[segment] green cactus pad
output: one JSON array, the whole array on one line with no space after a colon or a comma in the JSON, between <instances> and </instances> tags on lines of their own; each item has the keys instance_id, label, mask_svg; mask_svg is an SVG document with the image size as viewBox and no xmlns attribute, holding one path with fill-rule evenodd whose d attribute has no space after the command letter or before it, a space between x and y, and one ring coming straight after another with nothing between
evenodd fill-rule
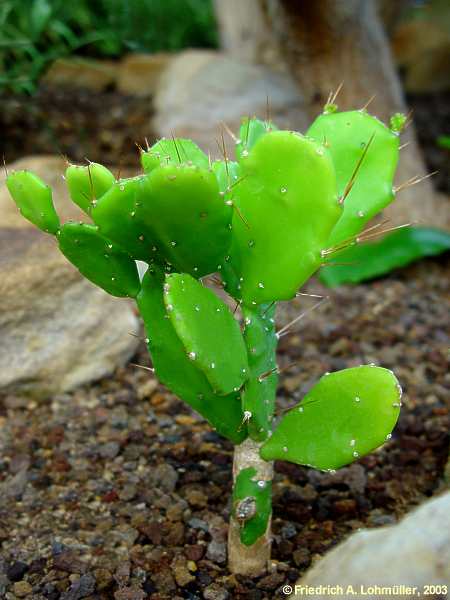
<instances>
[{"instance_id":1,"label":"green cactus pad","mask_svg":"<svg viewBox=\"0 0 450 600\"><path fill-rule=\"evenodd\" d=\"M223 194L225 200L232 200L232 187L234 183L239 180L240 172L239 163L232 161L219 160L212 163L212 168L218 182L220 192Z\"/></svg>"},{"instance_id":2,"label":"green cactus pad","mask_svg":"<svg viewBox=\"0 0 450 600\"><path fill-rule=\"evenodd\" d=\"M305 397L302 402L288 412L281 420L273 435L262 447L260 453L262 458L266 460L280 459L325 470L336 469L348 464L370 452L385 442L389 437L398 419L401 402L401 388L393 372L383 368L369 365L344 370L324 375Z\"/></svg>"},{"instance_id":3,"label":"green cactus pad","mask_svg":"<svg viewBox=\"0 0 450 600\"><path fill-rule=\"evenodd\" d=\"M393 181L399 154L399 137L379 120L364 111L351 111L320 115L314 122L308 131L307 135L319 142L324 142L328 147L336 169L339 197L343 199L359 161L363 159L354 177L354 183L343 202L344 208L343 214L335 225L328 241L328 246L333 247L359 234L363 229L366 223L394 200Z\"/></svg>"},{"instance_id":4,"label":"green cactus pad","mask_svg":"<svg viewBox=\"0 0 450 600\"><path fill-rule=\"evenodd\" d=\"M41 179L34 174L28 171L23 170L21 171L14 171L7 176L6 183L8 189L21 214L28 220L43 231L52 234L56 234L60 227L60 222L52 201L52 192L49 186L44 183Z\"/></svg>"},{"instance_id":5,"label":"green cactus pad","mask_svg":"<svg viewBox=\"0 0 450 600\"><path fill-rule=\"evenodd\" d=\"M141 162L145 172L149 173L159 166L187 164L191 164L204 169L209 168L209 161L208 157L192 140L179 138L173 139L168 139L162 138L147 151L141 152Z\"/></svg>"},{"instance_id":6,"label":"green cactus pad","mask_svg":"<svg viewBox=\"0 0 450 600\"><path fill-rule=\"evenodd\" d=\"M243 152L249 152L251 149L260 138L270 131L276 130L278 129L272 122L259 120L255 117L251 118L247 117L242 120L239 133L239 139L236 144L236 156L238 160L241 160L243 156Z\"/></svg>"},{"instance_id":7,"label":"green cactus pad","mask_svg":"<svg viewBox=\"0 0 450 600\"><path fill-rule=\"evenodd\" d=\"M71 165L66 169L65 177L72 201L76 204L86 213L90 215L91 210L99 198L111 188L115 181L115 177L107 168L100 164L96 163L91 163L86 166Z\"/></svg>"},{"instance_id":8,"label":"green cactus pad","mask_svg":"<svg viewBox=\"0 0 450 600\"><path fill-rule=\"evenodd\" d=\"M167 313L163 298L163 290L164 274L150 267L143 279L141 291L137 298L140 313L144 321L148 339L148 344L156 374L160 381L198 412L221 434L235 443L240 443L246 438L247 434L240 403L239 395L235 393L225 396L219 396L215 395L204 374L197 368L197 364L187 356L185 348L177 334Z\"/></svg>"},{"instance_id":9,"label":"green cactus pad","mask_svg":"<svg viewBox=\"0 0 450 600\"><path fill-rule=\"evenodd\" d=\"M247 425L250 437L257 441L265 440L271 428L271 422L274 409L278 379L276 371L276 349L278 341L275 332L275 324L274 320L275 306L263 305L257 308L242 307L245 327L244 332L244 338L247 348L250 373L250 378L245 384L242 394L242 406L244 413L248 418Z\"/></svg>"},{"instance_id":10,"label":"green cactus pad","mask_svg":"<svg viewBox=\"0 0 450 600\"><path fill-rule=\"evenodd\" d=\"M253 545L266 532L271 513L272 481L258 480L256 469L252 467L248 467L240 472L236 479L233 494L233 509L235 518L239 521L239 517L236 510L242 501L248 499L250 507L254 501L255 507L255 513L253 517L244 522L240 529L240 539L243 544L247 546Z\"/></svg>"},{"instance_id":11,"label":"green cactus pad","mask_svg":"<svg viewBox=\"0 0 450 600\"><path fill-rule=\"evenodd\" d=\"M123 297L135 297L141 288L135 262L115 245L100 234L97 227L93 225L69 222L63 225L58 234L58 239L60 250L73 265L89 280L114 296Z\"/></svg>"},{"instance_id":12,"label":"green cactus pad","mask_svg":"<svg viewBox=\"0 0 450 600\"><path fill-rule=\"evenodd\" d=\"M342 210L337 201L336 182L334 168L327 150L319 143L314 142L295 132L283 131L273 131L259 138L247 156L243 156L240 162L241 172L240 182L233 188L234 200L238 210L233 213L233 239L230 251L232 269L239 277L238 286L225 274L228 291L236 297L242 297L245 304L260 304L278 300L287 300L293 297L298 289L321 264L321 253Z\"/></svg>"},{"instance_id":13,"label":"green cactus pad","mask_svg":"<svg viewBox=\"0 0 450 600\"><path fill-rule=\"evenodd\" d=\"M98 202L92 213L92 217L104 235L113 240L135 258L149 262L170 263L176 271L192 273L196 278L218 270L231 241L230 224L232 207L226 205L219 193L218 183L214 174L208 170L186 165L179 166L169 165L154 169L150 174L117 182Z\"/></svg>"},{"instance_id":14,"label":"green cactus pad","mask_svg":"<svg viewBox=\"0 0 450 600\"><path fill-rule=\"evenodd\" d=\"M210 290L187 274L173 274L166 277L164 301L173 326L184 346L186 354L205 375L214 390L218 393L224 394L239 390L248 376L249 371L246 350L239 325L225 303Z\"/></svg>"}]
</instances>

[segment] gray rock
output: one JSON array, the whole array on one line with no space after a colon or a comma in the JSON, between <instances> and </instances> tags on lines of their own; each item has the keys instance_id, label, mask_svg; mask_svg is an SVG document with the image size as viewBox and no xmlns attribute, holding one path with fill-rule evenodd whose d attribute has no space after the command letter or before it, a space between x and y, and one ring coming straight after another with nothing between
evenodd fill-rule
<instances>
[{"instance_id":1,"label":"gray rock","mask_svg":"<svg viewBox=\"0 0 450 600\"><path fill-rule=\"evenodd\" d=\"M89 573L82 576L74 582L68 591L64 592L61 596L61 600L80 600L89 596L93 593L95 589L96 583L94 576Z\"/></svg>"},{"instance_id":2,"label":"gray rock","mask_svg":"<svg viewBox=\"0 0 450 600\"><path fill-rule=\"evenodd\" d=\"M177 472L171 465L163 463L151 470L149 478L149 484L163 491L163 492L170 493L174 491L179 477Z\"/></svg>"},{"instance_id":3,"label":"gray rock","mask_svg":"<svg viewBox=\"0 0 450 600\"><path fill-rule=\"evenodd\" d=\"M213 539L207 546L207 551L206 555L208 559L218 564L222 564L226 562L227 552L226 543L217 541Z\"/></svg>"},{"instance_id":4,"label":"gray rock","mask_svg":"<svg viewBox=\"0 0 450 600\"><path fill-rule=\"evenodd\" d=\"M289 598L304 598L306 586L323 586L324 591L313 595L316 600L330 598L325 586L342 586L342 594L332 594L336 598L379 598L390 593L398 599L410 599L416 595L405 588L415 588L422 593L427 585L448 585L450 580L450 491L427 502L407 516L397 525L357 532L330 552L322 559L297 582L297 592ZM387 593L379 590L383 587L388 588ZM405 586L397 588L392 586Z\"/></svg>"},{"instance_id":5,"label":"gray rock","mask_svg":"<svg viewBox=\"0 0 450 600\"><path fill-rule=\"evenodd\" d=\"M0 227L0 295L2 302L0 311L0 391L5 392L29 393L37 396L66 391L110 373L132 355L139 341L128 333L137 331L138 323L129 301L111 297L84 279L58 250L53 237L42 233L20 216L3 182L4 177L0 183L0 209L2 217ZM48 156L24 158L8 166L9 170L27 168L35 172L53 187L55 204L63 220L81 218L78 209L69 202L61 176L65 169L63 158Z\"/></svg>"},{"instance_id":6,"label":"gray rock","mask_svg":"<svg viewBox=\"0 0 450 600\"><path fill-rule=\"evenodd\" d=\"M163 137L173 135L191 138L214 156L219 154L216 141L220 136L221 123L225 122L232 130L238 131L242 115L255 115L265 118L269 101L271 116L279 126L301 129L307 126L302 108L301 96L298 89L289 76L261 66L247 64L218 52L202 50L189 50L181 53L173 59L161 77L154 101L156 110L153 126L154 131ZM224 135L231 155L233 146L228 136Z\"/></svg>"}]
</instances>

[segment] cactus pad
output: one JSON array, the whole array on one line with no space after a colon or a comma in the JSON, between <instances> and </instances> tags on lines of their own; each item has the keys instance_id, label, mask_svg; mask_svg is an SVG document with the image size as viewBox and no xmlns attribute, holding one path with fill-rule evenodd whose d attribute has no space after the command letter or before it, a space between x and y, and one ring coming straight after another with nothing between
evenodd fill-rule
<instances>
[{"instance_id":1,"label":"cactus pad","mask_svg":"<svg viewBox=\"0 0 450 600\"><path fill-rule=\"evenodd\" d=\"M92 213L92 217L99 226L102 233L126 250L135 258L149 262L170 263L176 271L192 273L197 278L217 270L230 244L231 232L229 228L232 208L226 205L220 195L216 178L211 171L191 166L175 166L171 165L155 168L150 174L117 182L98 202Z\"/></svg>"},{"instance_id":2,"label":"cactus pad","mask_svg":"<svg viewBox=\"0 0 450 600\"><path fill-rule=\"evenodd\" d=\"M97 163L91 163L86 166L70 165L66 170L65 177L72 201L80 207L88 216L98 200L115 182L115 178L111 171L102 165Z\"/></svg>"},{"instance_id":3,"label":"cactus pad","mask_svg":"<svg viewBox=\"0 0 450 600\"><path fill-rule=\"evenodd\" d=\"M215 395L204 374L199 370L196 362L187 356L185 347L176 332L167 313L163 298L163 274L150 266L142 282L142 288L137 299L140 312L145 324L148 340L148 344L156 374L160 381L209 421L217 431L235 443L240 443L247 436L240 404L239 395L235 393L225 396L219 396Z\"/></svg>"},{"instance_id":4,"label":"cactus pad","mask_svg":"<svg viewBox=\"0 0 450 600\"><path fill-rule=\"evenodd\" d=\"M28 220L43 231L52 234L56 234L60 226L59 218L55 210L52 199L52 193L50 187L34 174L28 171L23 170L21 171L14 171L7 176L6 183L8 189L21 214Z\"/></svg>"},{"instance_id":5,"label":"cactus pad","mask_svg":"<svg viewBox=\"0 0 450 600\"><path fill-rule=\"evenodd\" d=\"M233 289L233 282L227 279L227 290L237 297L241 296L245 304L255 303L259 304L279 300L288 300L294 296L298 288L321 265L321 251L325 246L332 229L341 213L337 198L334 168L329 154L322 144L312 141L297 133L288 131L273 131L259 138L251 150L240 160L241 178L234 188L234 201L239 211L233 214L233 239L230 252L232 269L238 274L240 281L237 289Z\"/></svg>"},{"instance_id":6,"label":"cactus pad","mask_svg":"<svg viewBox=\"0 0 450 600\"><path fill-rule=\"evenodd\" d=\"M398 134L389 129L380 121L363 110L319 115L306 134L318 142L324 142L328 148L335 165L339 195L341 199L346 196L343 202L344 212L334 227L328 242L328 246L334 246L347 240L361 232L367 222L394 200L393 181L399 154L399 139ZM350 184L354 175L354 184Z\"/></svg>"},{"instance_id":7,"label":"cactus pad","mask_svg":"<svg viewBox=\"0 0 450 600\"><path fill-rule=\"evenodd\" d=\"M114 296L123 297L135 297L141 288L135 262L115 245L100 234L97 227L93 225L69 222L63 225L57 237L61 251L72 264L89 280Z\"/></svg>"},{"instance_id":8,"label":"cactus pad","mask_svg":"<svg viewBox=\"0 0 450 600\"><path fill-rule=\"evenodd\" d=\"M189 164L206 169L209 167L209 160L205 153L192 141L188 139L164 139L160 140L147 151L141 152L141 162L145 172L149 173L158 166Z\"/></svg>"},{"instance_id":9,"label":"cactus pad","mask_svg":"<svg viewBox=\"0 0 450 600\"><path fill-rule=\"evenodd\" d=\"M186 354L205 375L213 389L222 394L238 391L248 376L248 364L246 350L238 322L234 318L226 304L212 292L187 274L173 274L166 277L164 301L173 326L184 346Z\"/></svg>"},{"instance_id":10,"label":"cactus pad","mask_svg":"<svg viewBox=\"0 0 450 600\"><path fill-rule=\"evenodd\" d=\"M285 414L272 436L261 448L261 457L266 460L280 459L325 470L336 469L350 463L378 447L388 439L397 420L401 403L401 389L397 380L392 372L384 368L367 365L348 369L324 375L305 397L302 402Z\"/></svg>"}]
</instances>

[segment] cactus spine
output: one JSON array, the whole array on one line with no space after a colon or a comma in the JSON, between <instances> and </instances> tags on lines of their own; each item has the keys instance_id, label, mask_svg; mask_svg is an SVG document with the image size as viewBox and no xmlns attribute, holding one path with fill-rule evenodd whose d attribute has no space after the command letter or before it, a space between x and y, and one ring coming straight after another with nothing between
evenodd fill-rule
<instances>
[{"instance_id":1,"label":"cactus spine","mask_svg":"<svg viewBox=\"0 0 450 600\"><path fill-rule=\"evenodd\" d=\"M270 536L272 461L282 459L325 470L340 468L382 444L395 425L401 403L401 388L392 372L375 366L363 366L325 375L302 400L276 423L274 417L278 373L276 351L275 309L277 301L291 299L330 254L356 242L364 224L394 199L392 183L398 156L398 134L404 123L402 115L394 115L390 129L364 111L339 113L334 105L317 118L306 135L291 131L280 131L270 122L244 118L236 146L236 163L227 159L212 162L190 139L161 140L141 156L143 173L135 177L116 181L109 170L98 164L67 168L66 177L71 198L94 223L60 223L52 202L51 190L37 176L25 171L11 173L6 180L10 193L25 218L57 238L60 249L85 277L112 295L134 298L143 319L154 370L160 381L202 415L218 432L236 444L233 472L234 484L229 541L229 559L232 572L255 575L265 571L270 555ZM241 327L227 304L200 280L211 273L220 273L224 288L242 310ZM140 282L135 260L145 261L149 268Z\"/></svg>"}]
</instances>

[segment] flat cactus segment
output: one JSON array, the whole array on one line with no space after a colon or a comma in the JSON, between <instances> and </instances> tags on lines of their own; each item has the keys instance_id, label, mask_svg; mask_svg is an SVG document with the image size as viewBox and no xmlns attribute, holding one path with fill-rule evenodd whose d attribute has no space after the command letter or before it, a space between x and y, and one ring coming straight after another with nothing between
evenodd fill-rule
<instances>
[{"instance_id":1,"label":"flat cactus segment","mask_svg":"<svg viewBox=\"0 0 450 600\"><path fill-rule=\"evenodd\" d=\"M239 390L248 377L248 364L246 350L239 325L224 302L211 291L187 274L175 274L166 276L164 300L172 325L183 344L186 354L204 374L212 387L217 393L224 394Z\"/></svg>"},{"instance_id":2,"label":"flat cactus segment","mask_svg":"<svg viewBox=\"0 0 450 600\"><path fill-rule=\"evenodd\" d=\"M114 296L123 297L136 297L140 289L140 284L136 264L128 255L124 253L114 244L100 234L97 227L93 225L69 222L63 225L58 235L58 239L60 250L73 265L89 280Z\"/></svg>"},{"instance_id":3,"label":"flat cactus segment","mask_svg":"<svg viewBox=\"0 0 450 600\"><path fill-rule=\"evenodd\" d=\"M193 166L176 166L171 165L153 170L148 177L151 194L151 200L142 206L146 222L150 223L157 245L167 262L171 263L175 271L188 273L198 278L221 269L221 265L231 243L231 231L229 227L232 216L232 208L226 204L219 192L218 182L213 172Z\"/></svg>"},{"instance_id":4,"label":"flat cactus segment","mask_svg":"<svg viewBox=\"0 0 450 600\"><path fill-rule=\"evenodd\" d=\"M245 152L249 152L258 140L264 135L270 131L277 130L277 127L270 121L263 121L254 117L251 118L247 117L242 120L239 133L239 139L236 145L236 156L239 161Z\"/></svg>"},{"instance_id":5,"label":"flat cactus segment","mask_svg":"<svg viewBox=\"0 0 450 600\"><path fill-rule=\"evenodd\" d=\"M149 262L170 263L176 271L191 273L197 278L218 270L231 242L230 222L232 210L220 195L217 180L213 172L198 167L183 165L169 165L154 169L150 174L117 182L98 202L92 213L92 217L104 235L116 242L134 258Z\"/></svg>"},{"instance_id":6,"label":"flat cactus segment","mask_svg":"<svg viewBox=\"0 0 450 600\"><path fill-rule=\"evenodd\" d=\"M98 226L101 233L118 245L133 258L149 262L156 256L156 249L150 225L146 222L143 204L151 201L148 183L146 175L132 178L122 179L114 183L110 188L97 202L96 206L92 208L91 217Z\"/></svg>"},{"instance_id":7,"label":"flat cactus segment","mask_svg":"<svg viewBox=\"0 0 450 600\"><path fill-rule=\"evenodd\" d=\"M28 220L43 231L52 234L56 234L60 227L60 221L53 204L51 189L36 175L28 171L23 170L21 171L15 171L7 175L6 184L8 189L21 214Z\"/></svg>"},{"instance_id":8,"label":"flat cactus segment","mask_svg":"<svg viewBox=\"0 0 450 600\"><path fill-rule=\"evenodd\" d=\"M238 163L233 161L217 160L212 163L212 169L218 181L219 189L222 194L227 196L224 200L232 199L232 187L234 183L239 180L240 172L240 168Z\"/></svg>"},{"instance_id":9,"label":"flat cactus segment","mask_svg":"<svg viewBox=\"0 0 450 600\"><path fill-rule=\"evenodd\" d=\"M240 472L236 479L233 494L233 511L235 519L242 524L240 530L240 539L243 544L247 546L253 545L266 532L271 513L272 482L265 480L258 480L256 477L257 473L255 467L248 467Z\"/></svg>"},{"instance_id":10,"label":"flat cactus segment","mask_svg":"<svg viewBox=\"0 0 450 600\"><path fill-rule=\"evenodd\" d=\"M266 460L280 459L325 470L336 469L348 464L370 452L388 440L398 418L401 404L401 388L394 374L389 370L379 367L368 365L348 369L324 375L305 397L302 402L285 414L272 436L262 447L260 453L262 458Z\"/></svg>"},{"instance_id":11,"label":"flat cactus segment","mask_svg":"<svg viewBox=\"0 0 450 600\"><path fill-rule=\"evenodd\" d=\"M288 131L272 131L259 138L247 156L243 156L240 162L241 179L233 188L234 202L236 206L233 216L233 238L230 252L232 269L239 275L239 290L232 289L234 284L227 279L227 290L234 294L239 293L245 304L259 304L291 299L299 288L317 269L322 262L321 253L342 210L338 203L334 166L326 149L322 144L312 141L297 133Z\"/></svg>"},{"instance_id":12,"label":"flat cactus segment","mask_svg":"<svg viewBox=\"0 0 450 600\"><path fill-rule=\"evenodd\" d=\"M111 188L115 181L114 175L103 165L96 163L91 163L87 166L71 165L66 169L65 177L71 199L76 204L86 213L90 215L91 210L99 198Z\"/></svg>"},{"instance_id":13,"label":"flat cactus segment","mask_svg":"<svg viewBox=\"0 0 450 600\"><path fill-rule=\"evenodd\" d=\"M276 391L278 380L276 360L276 349L278 340L276 336L274 319L275 307L263 305L257 308L242 307L245 327L244 332L244 339L247 349L250 372L249 380L245 384L242 393L242 407L247 420L249 435L254 441L261 441L266 439L271 429L271 423L275 405Z\"/></svg>"},{"instance_id":14,"label":"flat cactus segment","mask_svg":"<svg viewBox=\"0 0 450 600\"><path fill-rule=\"evenodd\" d=\"M145 172L149 173L159 166L172 165L191 164L204 169L209 168L209 161L208 157L192 140L179 138L169 139L164 138L155 143L149 150L141 152L141 162Z\"/></svg>"},{"instance_id":15,"label":"flat cactus segment","mask_svg":"<svg viewBox=\"0 0 450 600\"><path fill-rule=\"evenodd\" d=\"M363 110L320 115L311 126L306 135L320 142L325 141L335 165L339 196L343 201L344 211L331 234L327 245L334 246L345 241L361 232L366 223L394 200L393 181L399 154L399 135L388 128L380 121Z\"/></svg>"},{"instance_id":16,"label":"flat cactus segment","mask_svg":"<svg viewBox=\"0 0 450 600\"><path fill-rule=\"evenodd\" d=\"M239 395L235 393L225 396L215 395L205 376L197 367L196 363L187 356L185 348L177 334L168 316L163 298L163 291L164 275L150 267L143 279L141 291L137 297L137 301L140 313L144 321L148 339L148 346L156 374L161 382L203 416L219 433L237 444L243 441L247 435Z\"/></svg>"}]
</instances>

